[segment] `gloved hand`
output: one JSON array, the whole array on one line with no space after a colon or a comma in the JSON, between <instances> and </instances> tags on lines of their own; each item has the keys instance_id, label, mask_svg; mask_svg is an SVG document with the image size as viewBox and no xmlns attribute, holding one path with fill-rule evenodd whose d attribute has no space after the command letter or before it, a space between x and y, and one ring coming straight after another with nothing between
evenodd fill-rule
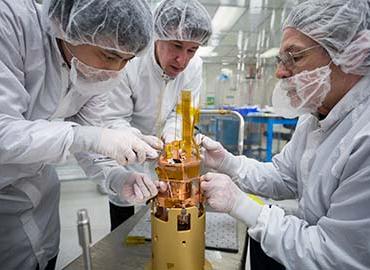
<instances>
[{"instance_id":1,"label":"gloved hand","mask_svg":"<svg viewBox=\"0 0 370 270\"><path fill-rule=\"evenodd\" d=\"M211 207L217 211L228 213L232 210L235 204L239 197L245 195L236 185L231 179L230 177L224 174L212 173L207 173L201 177L201 188L203 191L208 203Z\"/></svg>"},{"instance_id":2,"label":"gloved hand","mask_svg":"<svg viewBox=\"0 0 370 270\"><path fill-rule=\"evenodd\" d=\"M164 146L162 140L154 136L147 135L143 135L139 129L135 128L130 126L129 129L131 131L139 138L148 144L153 148L159 152L163 150ZM148 155L147 158L150 159L155 159L159 156L157 155L153 157L152 157Z\"/></svg>"},{"instance_id":3,"label":"gloved hand","mask_svg":"<svg viewBox=\"0 0 370 270\"><path fill-rule=\"evenodd\" d=\"M203 162L203 164L207 167L212 169L219 170L222 166L222 165L227 158L231 158L234 156L226 150L221 144L222 143L217 142L206 136L201 134L198 134L195 139L198 144L202 147L201 150L201 154Z\"/></svg>"},{"instance_id":4,"label":"gloved hand","mask_svg":"<svg viewBox=\"0 0 370 270\"><path fill-rule=\"evenodd\" d=\"M167 132L163 134L161 138L162 138L162 141L166 144L170 143L176 140L180 140L181 135L181 131L177 132L174 130L173 131Z\"/></svg>"},{"instance_id":5,"label":"gloved hand","mask_svg":"<svg viewBox=\"0 0 370 270\"><path fill-rule=\"evenodd\" d=\"M153 148L159 151L161 151L162 150L164 146L162 140L154 136L146 135L142 134L140 130L136 128L129 126L129 130L133 132L136 136L143 140L147 143Z\"/></svg>"},{"instance_id":6,"label":"gloved hand","mask_svg":"<svg viewBox=\"0 0 370 270\"><path fill-rule=\"evenodd\" d=\"M115 160L122 165L132 164L136 162L143 163L147 157L154 159L158 157L158 152L154 149L146 142L129 130L117 130L94 127L80 126L76 126L74 129L74 140L70 150L72 152L93 152L107 156Z\"/></svg>"},{"instance_id":7,"label":"gloved hand","mask_svg":"<svg viewBox=\"0 0 370 270\"><path fill-rule=\"evenodd\" d=\"M211 173L201 176L201 188L203 191L209 205L217 211L228 213L232 216L241 220L249 227L255 226L258 217L262 209L262 206L258 204L247 196L244 192L242 192L229 176L223 174Z\"/></svg>"},{"instance_id":8,"label":"gloved hand","mask_svg":"<svg viewBox=\"0 0 370 270\"><path fill-rule=\"evenodd\" d=\"M150 199L158 194L158 189L154 182L146 175L141 173L134 172L128 177L127 181L123 184L122 193L122 197L129 202L135 204L139 203L143 203Z\"/></svg>"},{"instance_id":9,"label":"gloved hand","mask_svg":"<svg viewBox=\"0 0 370 270\"><path fill-rule=\"evenodd\" d=\"M163 141L158 138L154 136L144 135L142 135L138 137L148 144L157 151L155 156L150 156L148 152L147 157L149 159L156 159L158 156L158 150L159 152L163 150L164 146Z\"/></svg>"}]
</instances>

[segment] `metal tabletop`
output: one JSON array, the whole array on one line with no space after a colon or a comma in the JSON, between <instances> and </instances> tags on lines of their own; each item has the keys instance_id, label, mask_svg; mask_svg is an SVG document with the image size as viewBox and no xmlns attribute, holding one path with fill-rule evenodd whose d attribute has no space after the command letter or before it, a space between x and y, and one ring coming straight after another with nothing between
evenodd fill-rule
<instances>
[{"instance_id":1,"label":"metal tabletop","mask_svg":"<svg viewBox=\"0 0 370 270\"><path fill-rule=\"evenodd\" d=\"M92 265L94 270L100 269L109 270L118 270L122 269L127 270L144 270L145 265L149 260L151 256L151 242L145 242L145 244L133 245L128 245L124 244L124 240L148 209L148 206L142 208L133 216L101 240L94 245L91 249ZM235 270L244 269L244 265L242 265L242 260L244 255L246 228L242 223L238 223L239 243L239 253L232 253L210 250L206 250L206 258L212 265L214 270ZM84 266L82 256L80 256L64 268L66 270L83 270Z\"/></svg>"}]
</instances>

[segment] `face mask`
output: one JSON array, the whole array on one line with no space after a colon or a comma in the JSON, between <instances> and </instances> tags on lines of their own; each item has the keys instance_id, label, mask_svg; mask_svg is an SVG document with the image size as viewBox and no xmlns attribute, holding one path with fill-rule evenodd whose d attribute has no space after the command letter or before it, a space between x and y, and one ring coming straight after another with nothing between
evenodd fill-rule
<instances>
[{"instance_id":1,"label":"face mask","mask_svg":"<svg viewBox=\"0 0 370 270\"><path fill-rule=\"evenodd\" d=\"M274 112L286 118L294 118L304 114L317 112L317 110L322 104L327 94L330 92L331 88L330 73L331 75L330 62L329 64L311 71L304 71L296 75L289 78L279 80L273 92L272 100L272 104L274 108Z\"/></svg>"},{"instance_id":2,"label":"face mask","mask_svg":"<svg viewBox=\"0 0 370 270\"><path fill-rule=\"evenodd\" d=\"M118 76L121 74L122 70L117 71L109 70L98 69L87 65L78 60L76 57L73 57L71 61L71 68L69 76L72 83L78 92L83 95L96 95L104 93L114 89L116 87L117 87L120 81Z\"/></svg>"}]
</instances>

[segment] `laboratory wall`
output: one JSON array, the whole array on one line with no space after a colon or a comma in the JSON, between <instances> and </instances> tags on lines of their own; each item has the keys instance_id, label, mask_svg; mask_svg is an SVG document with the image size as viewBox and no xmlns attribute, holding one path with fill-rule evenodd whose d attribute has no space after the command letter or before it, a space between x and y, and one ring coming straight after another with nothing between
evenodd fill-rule
<instances>
[{"instance_id":1,"label":"laboratory wall","mask_svg":"<svg viewBox=\"0 0 370 270\"><path fill-rule=\"evenodd\" d=\"M266 63L256 70L256 63L245 64L241 70L240 64L205 63L204 63L203 68L203 87L201 97L203 107L212 107L217 108L231 106L236 107L256 105L263 109L266 105L271 106L271 97L273 89L277 80L275 77L275 65L271 63Z\"/></svg>"}]
</instances>

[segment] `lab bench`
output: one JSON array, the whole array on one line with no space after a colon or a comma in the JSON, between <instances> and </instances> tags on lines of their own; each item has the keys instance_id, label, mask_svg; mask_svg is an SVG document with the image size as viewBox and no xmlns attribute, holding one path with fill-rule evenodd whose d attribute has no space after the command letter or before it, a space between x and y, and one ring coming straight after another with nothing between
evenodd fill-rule
<instances>
[{"instance_id":1,"label":"lab bench","mask_svg":"<svg viewBox=\"0 0 370 270\"><path fill-rule=\"evenodd\" d=\"M95 270L99 269L106 270L117 270L121 269L128 270L144 270L146 264L151 257L151 242L146 240L144 244L130 245L124 244L124 240L128 236L130 232L145 214L148 210L148 205L140 209L137 213L118 227L115 230L91 247L92 267ZM244 269L246 231L246 227L242 223L238 223L238 233L239 249L238 253L232 253L213 250L206 250L206 259L212 264L213 270L235 270ZM85 270L82 256L80 256L65 267L64 270Z\"/></svg>"}]
</instances>

